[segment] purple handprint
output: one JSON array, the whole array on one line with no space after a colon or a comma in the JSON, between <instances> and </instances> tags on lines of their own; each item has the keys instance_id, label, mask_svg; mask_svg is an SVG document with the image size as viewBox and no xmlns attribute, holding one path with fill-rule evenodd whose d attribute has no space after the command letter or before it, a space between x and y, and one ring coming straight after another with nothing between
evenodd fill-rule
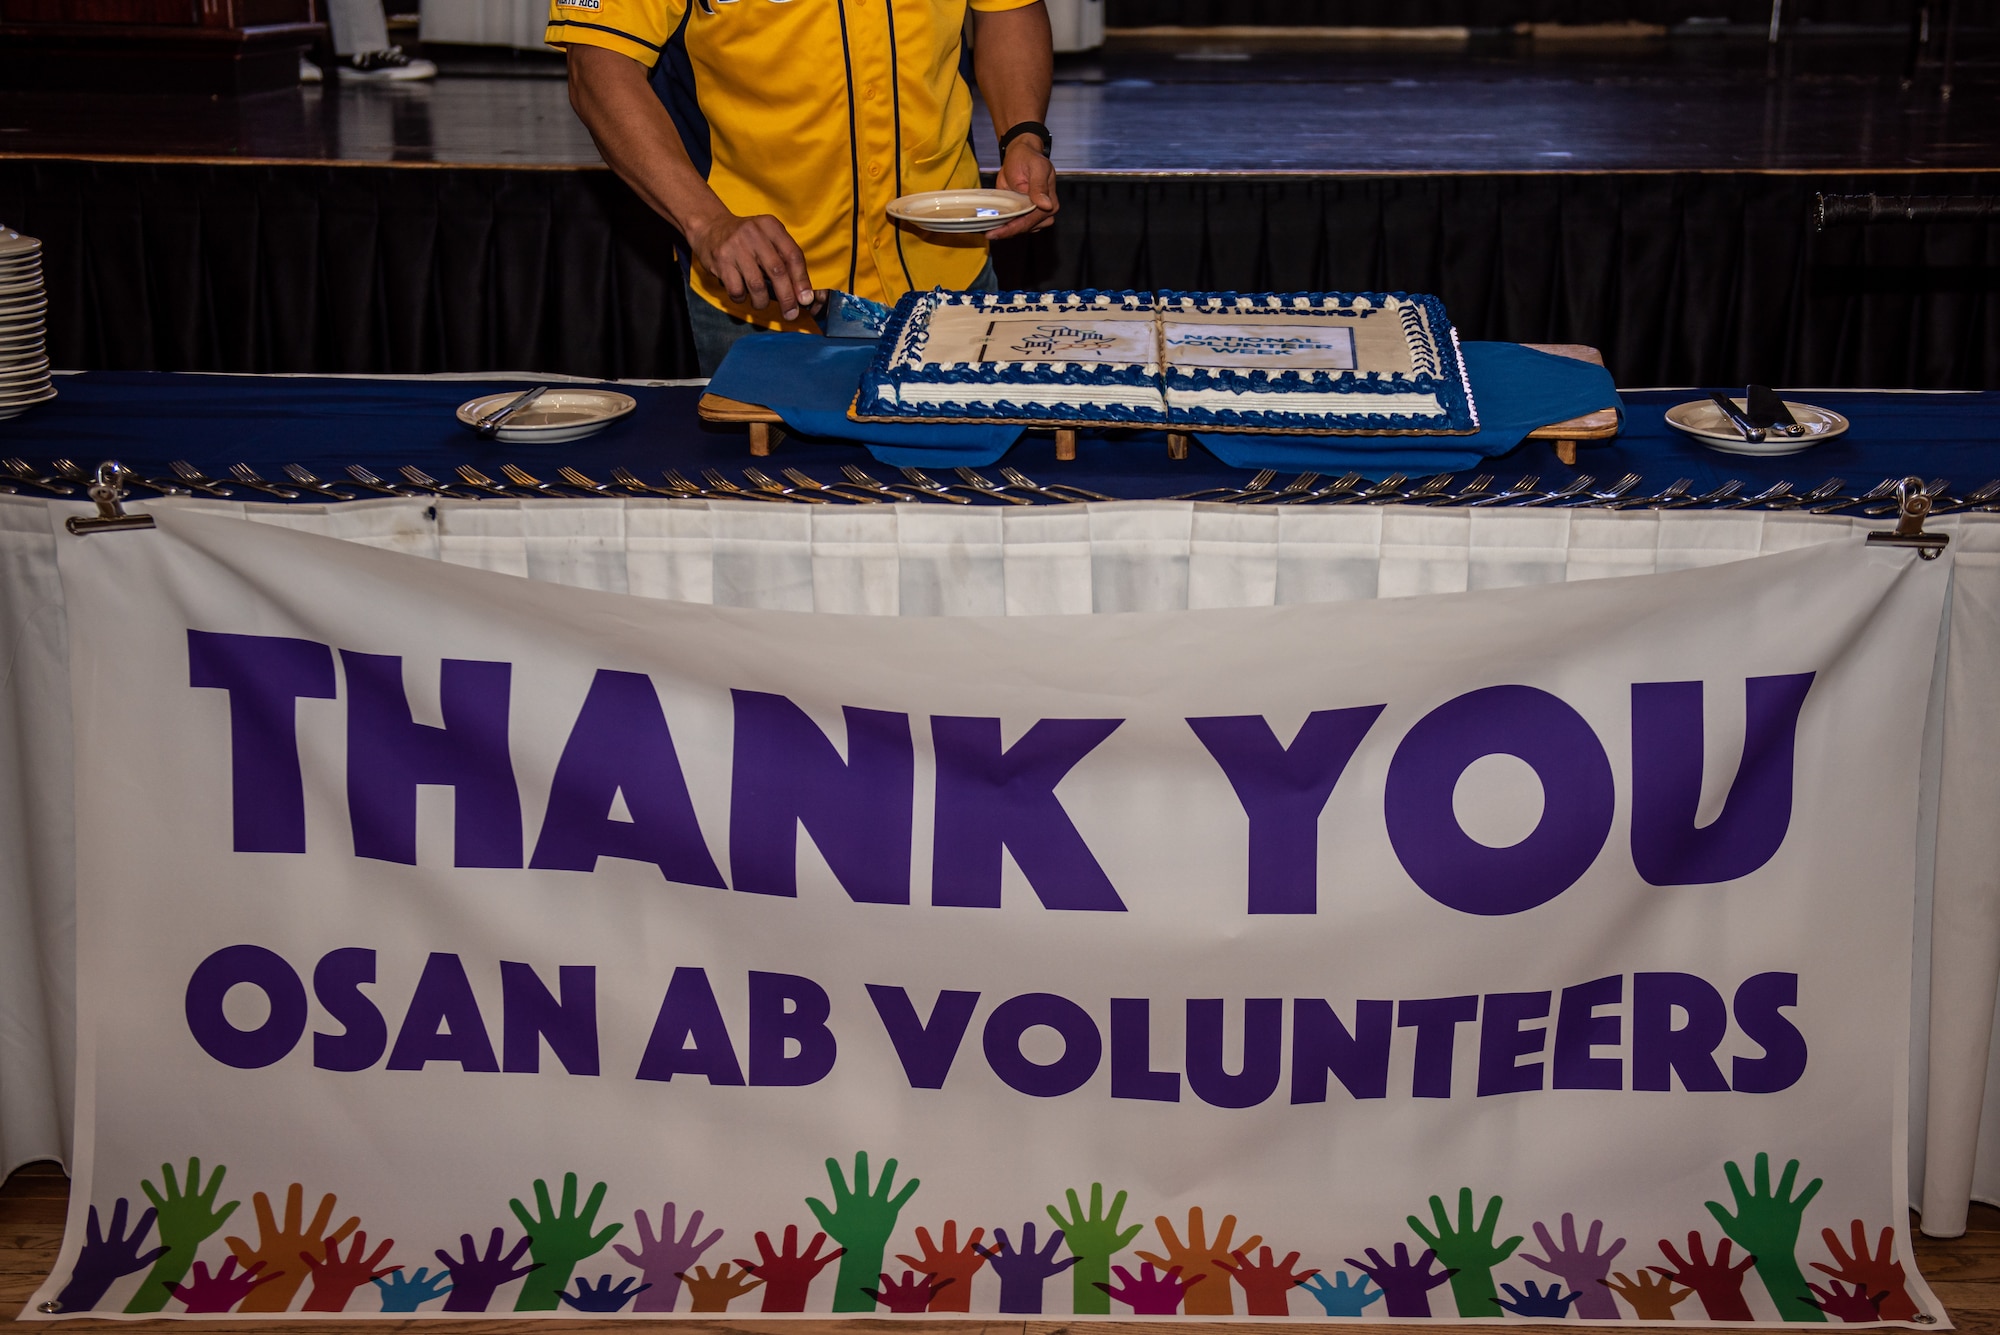
<instances>
[{"instance_id":1,"label":"purple handprint","mask_svg":"<svg viewBox=\"0 0 2000 1335\"><path fill-rule=\"evenodd\" d=\"M89 1207L85 1245L81 1248L69 1281L55 1300L55 1311L66 1313L92 1310L116 1280L149 1267L169 1249L163 1244L140 1256L138 1250L152 1229L157 1210L149 1208L140 1215L129 1236L124 1232L130 1202L122 1196L114 1204L108 1236L101 1230L98 1210L94 1204Z\"/></svg>"},{"instance_id":2,"label":"purple handprint","mask_svg":"<svg viewBox=\"0 0 2000 1335\"><path fill-rule=\"evenodd\" d=\"M1136 1278L1123 1266L1111 1267L1120 1281L1119 1287L1100 1282L1096 1285L1112 1298L1131 1307L1134 1315L1175 1315L1188 1291L1210 1277L1204 1274L1184 1282L1181 1267L1175 1265L1163 1275L1156 1274L1154 1264L1142 1263L1140 1273Z\"/></svg>"},{"instance_id":3,"label":"purple handprint","mask_svg":"<svg viewBox=\"0 0 2000 1335\"><path fill-rule=\"evenodd\" d=\"M577 1311L595 1313L608 1313L622 1311L627 1303L650 1288L650 1284L643 1284L633 1277L625 1277L614 1289L612 1274L603 1274L595 1289L586 1278L577 1278L577 1291L574 1295L566 1292L560 1295L562 1302ZM635 1284L640 1284L636 1290L631 1287Z\"/></svg>"},{"instance_id":4,"label":"purple handprint","mask_svg":"<svg viewBox=\"0 0 2000 1335\"><path fill-rule=\"evenodd\" d=\"M724 1235L720 1228L697 1241L704 1212L692 1211L682 1236L675 1238L675 1202L666 1202L662 1210L660 1232L656 1238L643 1210L634 1212L640 1246L636 1251L621 1244L613 1244L613 1251L641 1271L648 1285L632 1308L636 1312L674 1312L682 1284L680 1274L692 1268L705 1252Z\"/></svg>"},{"instance_id":5,"label":"purple handprint","mask_svg":"<svg viewBox=\"0 0 2000 1335\"><path fill-rule=\"evenodd\" d=\"M1509 1282L1501 1285L1508 1297L1495 1299L1500 1307L1519 1316L1534 1318L1563 1318L1569 1316L1571 1306L1578 1300L1579 1294L1575 1291L1564 1296L1561 1283L1550 1283L1544 1291L1531 1281L1525 1283L1525 1294Z\"/></svg>"},{"instance_id":6,"label":"purple handprint","mask_svg":"<svg viewBox=\"0 0 2000 1335\"><path fill-rule=\"evenodd\" d=\"M1605 1284L1613 1260L1625 1247L1625 1239L1617 1238L1607 1249L1599 1250L1603 1229L1603 1220L1593 1220L1584 1243L1579 1247L1574 1215L1566 1212L1561 1217L1561 1246L1557 1245L1546 1224L1537 1221L1532 1227L1544 1253L1541 1257L1523 1253L1522 1259L1560 1279L1563 1284L1578 1291L1574 1315L1585 1320L1619 1320L1621 1315L1615 1299Z\"/></svg>"},{"instance_id":7,"label":"purple handprint","mask_svg":"<svg viewBox=\"0 0 2000 1335\"><path fill-rule=\"evenodd\" d=\"M1454 1272L1441 1267L1435 1270L1431 1268L1436 1262L1435 1252L1427 1248L1413 1264L1409 1256L1407 1244L1399 1242L1394 1245L1394 1263L1386 1261L1377 1249L1366 1249L1367 1263L1349 1256L1345 1261L1374 1281L1383 1291L1388 1315L1395 1317L1431 1317L1428 1292L1448 1281Z\"/></svg>"},{"instance_id":8,"label":"purple handprint","mask_svg":"<svg viewBox=\"0 0 2000 1335\"><path fill-rule=\"evenodd\" d=\"M434 1253L450 1274L453 1284L442 1310L456 1312L479 1312L487 1309L495 1293L501 1286L538 1268L539 1262L521 1266L515 1265L532 1244L532 1237L524 1236L503 1258L504 1228L494 1227L485 1256L477 1254L472 1234L461 1235L463 1258L455 1258L441 1248Z\"/></svg>"},{"instance_id":9,"label":"purple handprint","mask_svg":"<svg viewBox=\"0 0 2000 1335\"><path fill-rule=\"evenodd\" d=\"M1003 1227L992 1230L998 1246L977 1249L986 1259L1001 1282L998 1311L1008 1314L1039 1314L1043 1312L1044 1284L1047 1279L1077 1264L1080 1258L1072 1254L1057 1262L1053 1257L1066 1238L1060 1228L1052 1233L1045 1248L1037 1252L1035 1223L1029 1221L1022 1226L1020 1249L1014 1249Z\"/></svg>"}]
</instances>

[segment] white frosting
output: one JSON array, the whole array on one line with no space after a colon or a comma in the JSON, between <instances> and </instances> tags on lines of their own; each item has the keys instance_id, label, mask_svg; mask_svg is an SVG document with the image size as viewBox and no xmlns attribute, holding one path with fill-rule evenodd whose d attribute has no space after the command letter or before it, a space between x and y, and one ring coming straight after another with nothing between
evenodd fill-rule
<instances>
[{"instance_id":1,"label":"white frosting","mask_svg":"<svg viewBox=\"0 0 2000 1335\"><path fill-rule=\"evenodd\" d=\"M1333 390L1319 391L1305 397L1296 392L1242 392L1226 389L1185 389L1169 386L1165 397L1171 406L1219 411L1328 412L1376 413L1418 416L1445 416L1448 410L1435 395L1418 393L1345 393Z\"/></svg>"},{"instance_id":2,"label":"white frosting","mask_svg":"<svg viewBox=\"0 0 2000 1335\"><path fill-rule=\"evenodd\" d=\"M895 387L897 402L922 405L958 404L975 405L1003 400L1021 404L1076 407L1080 413L1092 405L1111 405L1158 409L1163 401L1157 385L1096 385L1017 383L990 385L912 384Z\"/></svg>"}]
</instances>

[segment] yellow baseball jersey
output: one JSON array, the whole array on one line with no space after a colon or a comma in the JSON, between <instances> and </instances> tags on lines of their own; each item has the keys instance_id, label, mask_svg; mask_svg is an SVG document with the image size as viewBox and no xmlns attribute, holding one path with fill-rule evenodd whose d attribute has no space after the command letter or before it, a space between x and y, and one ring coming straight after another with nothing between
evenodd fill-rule
<instances>
[{"instance_id":1,"label":"yellow baseball jersey","mask_svg":"<svg viewBox=\"0 0 2000 1335\"><path fill-rule=\"evenodd\" d=\"M586 44L614 50L646 64L695 164L726 206L737 215L771 214L783 222L804 253L812 284L890 303L910 289L964 288L987 260L981 235L940 236L895 226L885 207L903 193L978 186L978 168L968 137L972 97L959 69L966 10L997 11L1023 7L1035 0L552 0L547 40L554 45ZM808 319L785 323L773 307L760 312L731 301L716 278L695 265L691 282L700 296L737 317L767 328L812 329Z\"/></svg>"}]
</instances>

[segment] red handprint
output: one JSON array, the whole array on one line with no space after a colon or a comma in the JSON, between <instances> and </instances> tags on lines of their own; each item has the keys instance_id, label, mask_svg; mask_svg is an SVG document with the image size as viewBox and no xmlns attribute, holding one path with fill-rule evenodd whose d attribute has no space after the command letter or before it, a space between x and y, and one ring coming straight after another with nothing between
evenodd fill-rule
<instances>
[{"instance_id":1,"label":"red handprint","mask_svg":"<svg viewBox=\"0 0 2000 1335\"><path fill-rule=\"evenodd\" d=\"M313 1284L302 1311L337 1312L344 1309L352 1293L362 1285L404 1269L401 1265L376 1269L394 1245L394 1239L385 1239L372 1254L363 1259L367 1238L365 1231L358 1231L352 1237L348 1256L341 1258L337 1244L329 1245L323 1262L309 1252L300 1252L300 1258L312 1275Z\"/></svg>"},{"instance_id":2,"label":"red handprint","mask_svg":"<svg viewBox=\"0 0 2000 1335\"><path fill-rule=\"evenodd\" d=\"M1755 1264L1755 1257L1746 1255L1740 1265L1730 1267L1732 1243L1726 1238L1719 1242L1712 1263L1708 1258L1699 1231L1690 1231L1688 1238L1689 1259L1684 1260L1668 1240L1660 1239L1659 1246L1674 1268L1654 1265L1650 1269L1693 1290L1698 1295L1709 1318L1716 1321L1747 1322L1754 1318L1741 1290L1745 1273Z\"/></svg>"},{"instance_id":3,"label":"red handprint","mask_svg":"<svg viewBox=\"0 0 2000 1335\"><path fill-rule=\"evenodd\" d=\"M1113 1298L1130 1306L1135 1315L1172 1315L1179 1311L1183 1299L1191 1289L1210 1278L1206 1273L1184 1280L1180 1266L1174 1266L1163 1275L1156 1274L1154 1264L1142 1263L1140 1273L1136 1278L1123 1266L1111 1267L1120 1281L1119 1287L1097 1281L1096 1286Z\"/></svg>"},{"instance_id":4,"label":"red handprint","mask_svg":"<svg viewBox=\"0 0 2000 1335\"><path fill-rule=\"evenodd\" d=\"M1238 1249L1232 1253L1235 1263L1217 1262L1217 1267L1234 1278L1245 1290L1247 1314L1255 1316L1289 1316L1289 1290L1321 1272L1316 1268L1300 1272L1293 1271L1301 1253L1295 1251L1287 1255L1281 1263L1274 1262L1273 1247L1263 1246L1255 1265L1248 1260L1247 1249Z\"/></svg>"},{"instance_id":5,"label":"red handprint","mask_svg":"<svg viewBox=\"0 0 2000 1335\"><path fill-rule=\"evenodd\" d=\"M183 1302L189 1314L211 1314L228 1312L252 1293L282 1277L283 1272L261 1276L265 1263L260 1261L237 1273L237 1257L231 1256L212 1276L204 1262L196 1261L193 1265L194 1279L186 1284L169 1284L169 1292Z\"/></svg>"},{"instance_id":6,"label":"red handprint","mask_svg":"<svg viewBox=\"0 0 2000 1335\"><path fill-rule=\"evenodd\" d=\"M935 1244L927 1229L921 1226L915 1231L922 1257L898 1254L897 1259L918 1271L938 1279L955 1281L947 1293L943 1283L936 1285L928 1310L935 1312L970 1312L971 1278L985 1263L985 1256L979 1245L985 1233L983 1227L973 1229L962 1249L957 1246L956 1222L948 1219L943 1226L941 1244Z\"/></svg>"},{"instance_id":7,"label":"red handprint","mask_svg":"<svg viewBox=\"0 0 2000 1335\"><path fill-rule=\"evenodd\" d=\"M1813 1267L1836 1279L1856 1284L1870 1294L1882 1294L1879 1315L1883 1321L1908 1321L1918 1316L1918 1308L1907 1292L1904 1266L1893 1258L1894 1228L1885 1226L1880 1232L1878 1250L1871 1256L1867 1242L1866 1226L1861 1219L1852 1220L1852 1254L1844 1251L1836 1233L1831 1228L1823 1229L1822 1237L1837 1265L1832 1267L1815 1261Z\"/></svg>"},{"instance_id":8,"label":"red handprint","mask_svg":"<svg viewBox=\"0 0 2000 1335\"><path fill-rule=\"evenodd\" d=\"M783 1252L773 1250L768 1234L761 1232L754 1234L761 1260L754 1262L736 1257L736 1264L765 1283L765 1295L761 1310L768 1312L804 1312L811 1283L820 1271L845 1253L840 1247L821 1256L820 1249L827 1239L823 1232L816 1232L807 1251L802 1254L798 1251L799 1227L790 1224L785 1231Z\"/></svg>"},{"instance_id":9,"label":"red handprint","mask_svg":"<svg viewBox=\"0 0 2000 1335\"><path fill-rule=\"evenodd\" d=\"M895 1314L919 1314L933 1308L936 1295L942 1289L955 1283L953 1278L940 1279L932 1275L919 1275L906 1269L901 1280L893 1280L886 1272L880 1275L880 1288L865 1288L860 1290Z\"/></svg>"},{"instance_id":10,"label":"red handprint","mask_svg":"<svg viewBox=\"0 0 2000 1335\"><path fill-rule=\"evenodd\" d=\"M1815 1284L1808 1284L1814 1307L1847 1323L1867 1323L1882 1320L1879 1305L1882 1294L1871 1294L1864 1284L1854 1283L1851 1293L1838 1281L1833 1281L1830 1290Z\"/></svg>"}]
</instances>

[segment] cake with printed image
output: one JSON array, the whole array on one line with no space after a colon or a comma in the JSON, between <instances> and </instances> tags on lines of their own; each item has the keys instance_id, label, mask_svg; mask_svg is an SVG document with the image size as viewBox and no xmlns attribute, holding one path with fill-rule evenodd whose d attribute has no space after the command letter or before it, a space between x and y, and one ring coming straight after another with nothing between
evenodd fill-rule
<instances>
[{"instance_id":1,"label":"cake with printed image","mask_svg":"<svg viewBox=\"0 0 2000 1335\"><path fill-rule=\"evenodd\" d=\"M1307 434L1471 435L1479 425L1456 336L1437 297L1399 294L1205 294L1164 292L965 293L909 293L896 305L850 415L861 421L942 420L1067 425L1116 425Z\"/></svg>"}]
</instances>

